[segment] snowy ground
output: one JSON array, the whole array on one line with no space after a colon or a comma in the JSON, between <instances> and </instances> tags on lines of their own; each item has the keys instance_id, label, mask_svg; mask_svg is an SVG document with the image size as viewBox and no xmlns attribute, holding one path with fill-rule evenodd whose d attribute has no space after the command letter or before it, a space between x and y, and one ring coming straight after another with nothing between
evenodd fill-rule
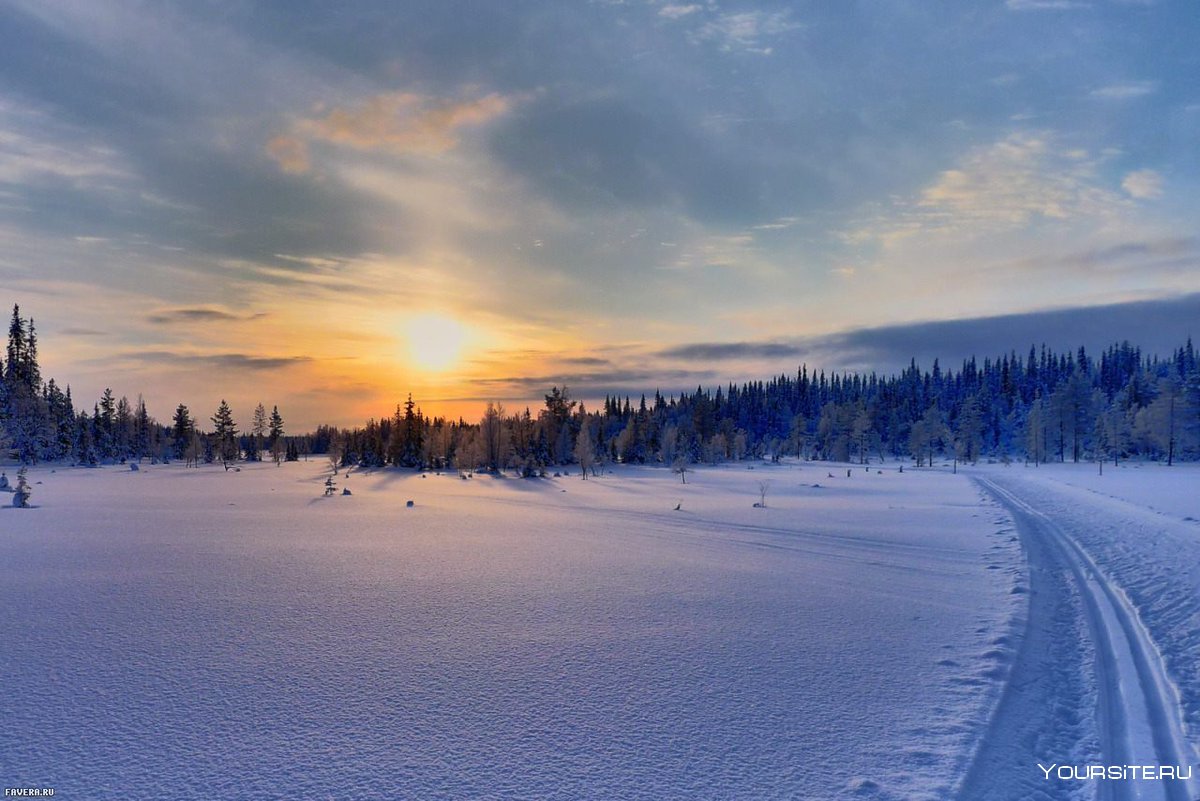
<instances>
[{"instance_id":1,"label":"snowy ground","mask_svg":"<svg viewBox=\"0 0 1200 801\"><path fill-rule=\"evenodd\" d=\"M1100 475L1096 465L1060 465L1035 468L995 468L973 471L977 482L1012 514L1027 554L1032 591L1026 630L1010 679L962 792L965 799L1028 797L1138 799L1192 799L1200 797L1200 781L1050 782L1020 770L1034 756L1040 764L1181 766L1200 778L1200 589L1200 473L1195 466L1128 465Z\"/></svg>"},{"instance_id":2,"label":"snowy ground","mask_svg":"<svg viewBox=\"0 0 1200 801\"><path fill-rule=\"evenodd\" d=\"M626 469L583 483L577 474L540 481L385 471L338 478L354 495L322 498L323 463L242 468L33 469L34 510L0 510L0 786L54 788L59 798L582 798L1191 799L1200 796L1198 782L1047 780L1037 765L1197 765L1200 723L1200 473L1198 466L1122 465L987 466L949 473L809 464L706 469L690 473L687 486L663 469ZM766 508L754 508L761 480L769 482Z\"/></svg>"},{"instance_id":3,"label":"snowy ground","mask_svg":"<svg viewBox=\"0 0 1200 801\"><path fill-rule=\"evenodd\" d=\"M993 716L1024 637L1029 581L1020 542L1007 513L966 475L837 467L813 464L699 470L683 485L665 469L631 469L583 483L576 475L543 481L387 472L351 476L352 496L320 497L324 465L314 462L227 472L218 467L31 471L36 510L0 509L0 786L56 788L56 798L838 798L943 799L957 794L985 737L1001 737ZM765 510L752 507L763 479L771 481Z\"/></svg>"}]
</instances>

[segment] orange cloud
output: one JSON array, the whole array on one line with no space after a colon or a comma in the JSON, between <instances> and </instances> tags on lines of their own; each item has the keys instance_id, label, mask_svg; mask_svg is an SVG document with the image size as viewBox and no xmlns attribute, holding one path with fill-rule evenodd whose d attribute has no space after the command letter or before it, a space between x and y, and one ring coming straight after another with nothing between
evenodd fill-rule
<instances>
[{"instance_id":1,"label":"orange cloud","mask_svg":"<svg viewBox=\"0 0 1200 801\"><path fill-rule=\"evenodd\" d=\"M271 139L266 146L267 152L280 166L285 172L297 174L308 172L310 165L307 145L304 141L287 135L280 135Z\"/></svg>"},{"instance_id":2,"label":"orange cloud","mask_svg":"<svg viewBox=\"0 0 1200 801\"><path fill-rule=\"evenodd\" d=\"M267 143L267 152L286 172L301 173L310 169L308 143L312 141L327 142L366 151L381 151L399 154L439 154L454 148L458 143L461 129L482 125L508 112L515 99L494 93L481 97L462 101L444 100L406 92L392 92L373 96L358 105L334 108L324 115L301 120L292 133L276 136Z\"/></svg>"}]
</instances>

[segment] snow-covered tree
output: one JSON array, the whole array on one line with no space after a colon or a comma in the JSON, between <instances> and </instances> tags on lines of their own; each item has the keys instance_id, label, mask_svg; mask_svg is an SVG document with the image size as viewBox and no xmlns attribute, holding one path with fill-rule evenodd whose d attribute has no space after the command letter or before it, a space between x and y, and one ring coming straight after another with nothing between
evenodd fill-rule
<instances>
[{"instance_id":1,"label":"snow-covered tree","mask_svg":"<svg viewBox=\"0 0 1200 801\"><path fill-rule=\"evenodd\" d=\"M269 424L266 410L261 401L255 408L252 416L251 427L252 442L246 452L247 461L256 461L260 460Z\"/></svg>"},{"instance_id":2,"label":"snow-covered tree","mask_svg":"<svg viewBox=\"0 0 1200 801\"><path fill-rule=\"evenodd\" d=\"M574 450L574 456L580 467L582 480L586 480L588 471L592 468L595 461L595 450L589 423L585 420L577 437Z\"/></svg>"}]
</instances>

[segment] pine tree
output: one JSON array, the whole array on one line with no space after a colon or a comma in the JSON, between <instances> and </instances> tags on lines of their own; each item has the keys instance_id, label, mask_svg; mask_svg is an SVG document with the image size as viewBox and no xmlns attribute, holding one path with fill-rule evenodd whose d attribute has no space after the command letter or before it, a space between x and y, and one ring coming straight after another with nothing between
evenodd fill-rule
<instances>
[{"instance_id":1,"label":"pine tree","mask_svg":"<svg viewBox=\"0 0 1200 801\"><path fill-rule=\"evenodd\" d=\"M133 449L133 414L127 397L122 396L117 404L114 420L115 457L123 463L131 454Z\"/></svg>"},{"instance_id":2,"label":"pine tree","mask_svg":"<svg viewBox=\"0 0 1200 801\"><path fill-rule=\"evenodd\" d=\"M239 455L239 449L237 441L237 429L232 416L232 412L226 401L222 399L216 412L211 419L214 426L213 437L213 457L220 459L228 470L229 463L236 461Z\"/></svg>"},{"instance_id":3,"label":"pine tree","mask_svg":"<svg viewBox=\"0 0 1200 801\"><path fill-rule=\"evenodd\" d=\"M973 395L964 401L959 412L954 440L955 454L956 461L975 463L980 456L983 425L977 396Z\"/></svg>"},{"instance_id":4,"label":"pine tree","mask_svg":"<svg viewBox=\"0 0 1200 801\"><path fill-rule=\"evenodd\" d=\"M44 394L37 363L36 336L32 329L32 321L27 325L20 315L19 306L14 304L4 367L3 381L0 386L0 418L12 448L22 463L29 464L49 457L53 437L48 402Z\"/></svg>"},{"instance_id":5,"label":"pine tree","mask_svg":"<svg viewBox=\"0 0 1200 801\"><path fill-rule=\"evenodd\" d=\"M192 440L194 424L187 406L181 403L175 409L172 428L172 448L176 459L184 459Z\"/></svg>"},{"instance_id":6,"label":"pine tree","mask_svg":"<svg viewBox=\"0 0 1200 801\"><path fill-rule=\"evenodd\" d=\"M77 434L75 452L76 463L86 466L95 466L99 461L95 445L95 435L93 422L84 411L79 413L76 428Z\"/></svg>"},{"instance_id":7,"label":"pine tree","mask_svg":"<svg viewBox=\"0 0 1200 801\"><path fill-rule=\"evenodd\" d=\"M148 413L143 397L139 393L134 419L134 427L133 454L139 460L150 456L153 423Z\"/></svg>"},{"instance_id":8,"label":"pine tree","mask_svg":"<svg viewBox=\"0 0 1200 801\"><path fill-rule=\"evenodd\" d=\"M284 421L280 414L277 406L274 406L269 421L269 447L273 448L278 441L284 434Z\"/></svg>"},{"instance_id":9,"label":"pine tree","mask_svg":"<svg viewBox=\"0 0 1200 801\"><path fill-rule=\"evenodd\" d=\"M54 379L49 379L44 395L50 418L51 439L48 459L55 460L70 457L74 451L76 432L76 421L69 386L65 393L60 390Z\"/></svg>"},{"instance_id":10,"label":"pine tree","mask_svg":"<svg viewBox=\"0 0 1200 801\"><path fill-rule=\"evenodd\" d=\"M99 403L94 406L93 413L93 424L96 436L96 446L99 458L103 461L110 461L115 459L117 452L116 423L116 402L111 389L106 388Z\"/></svg>"}]
</instances>

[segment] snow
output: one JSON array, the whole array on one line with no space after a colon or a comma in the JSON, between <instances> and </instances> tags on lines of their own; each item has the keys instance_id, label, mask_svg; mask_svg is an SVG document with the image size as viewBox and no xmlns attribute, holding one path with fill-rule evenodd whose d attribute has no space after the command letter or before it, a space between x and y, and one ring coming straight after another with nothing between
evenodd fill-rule
<instances>
[{"instance_id":1,"label":"snow","mask_svg":"<svg viewBox=\"0 0 1200 801\"><path fill-rule=\"evenodd\" d=\"M1073 741L1065 728L1043 727L1046 734L1033 753L1044 763L1082 758L1085 764L1162 764L1192 766L1200 775L1200 526L1196 521L1200 470L1195 466L1132 465L1100 474L1094 464L980 470L981 484L993 487L1032 531L1025 531L1034 575L1064 568L1075 573L1074 592L1082 598L1088 625L1081 627L1065 613L1040 625L1058 631L1058 639L1082 644L1095 654L1079 663L1079 674L1042 672L1042 681L1052 686L1052 696L1095 695L1104 714L1082 706L1091 716L1081 721ZM1194 798L1200 787L1194 781L1181 788L1162 782L1128 782L1119 797ZM1057 561L1038 557L1038 541L1057 541L1065 557ZM1017 715L1028 718L1038 711L1028 696L1019 701ZM1021 681L1022 662L1019 658L1012 683ZM1042 582L1045 593L1053 594L1053 582ZM1092 741L1083 754L1075 746Z\"/></svg>"},{"instance_id":2,"label":"snow","mask_svg":"<svg viewBox=\"0 0 1200 801\"><path fill-rule=\"evenodd\" d=\"M986 732L1023 633L1029 579L1011 521L966 475L817 464L734 466L690 471L686 486L666 468L626 468L582 482L578 474L543 480L383 471L337 478L354 495L322 497L327 466L315 462L242 468L33 469L33 510L0 510L0 784L54 787L59 797L647 798L839 798L942 799L955 794ZM765 508L754 508L763 479L770 481Z\"/></svg>"},{"instance_id":3,"label":"snow","mask_svg":"<svg viewBox=\"0 0 1200 801\"><path fill-rule=\"evenodd\" d=\"M1200 523L1200 465L1186 462L1169 467L1162 463L1147 463L1132 461L1122 461L1115 467L1111 461L1103 465L1103 475L1096 464L1059 464L1043 465L1033 470L1039 480L1055 486L1064 485L1088 490L1100 496L1124 501L1131 506L1160 513L1170 519Z\"/></svg>"}]
</instances>

